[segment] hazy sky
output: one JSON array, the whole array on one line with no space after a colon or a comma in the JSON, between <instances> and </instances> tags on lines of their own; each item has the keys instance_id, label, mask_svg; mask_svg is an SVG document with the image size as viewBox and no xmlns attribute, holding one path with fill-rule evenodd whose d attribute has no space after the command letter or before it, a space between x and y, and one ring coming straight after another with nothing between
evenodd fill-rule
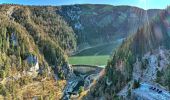
<instances>
[{"instance_id":1,"label":"hazy sky","mask_svg":"<svg viewBox=\"0 0 170 100\"><path fill-rule=\"evenodd\" d=\"M1 5L3 3L13 3L17 4L32 5L62 5L77 4L82 4L86 3L91 4L103 4L118 5L127 5L136 6L141 8L148 9L155 8L162 9L167 7L167 5L170 5L170 0L0 0Z\"/></svg>"}]
</instances>

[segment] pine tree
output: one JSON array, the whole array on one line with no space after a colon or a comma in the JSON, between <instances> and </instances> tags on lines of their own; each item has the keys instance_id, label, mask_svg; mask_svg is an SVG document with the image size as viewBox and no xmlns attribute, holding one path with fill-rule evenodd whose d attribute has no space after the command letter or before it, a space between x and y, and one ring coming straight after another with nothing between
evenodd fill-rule
<instances>
[{"instance_id":1,"label":"pine tree","mask_svg":"<svg viewBox=\"0 0 170 100\"><path fill-rule=\"evenodd\" d=\"M0 78L4 79L5 77L5 72L2 70L0 70Z\"/></svg>"},{"instance_id":2,"label":"pine tree","mask_svg":"<svg viewBox=\"0 0 170 100\"><path fill-rule=\"evenodd\" d=\"M5 72L5 76L8 76L10 68L10 64L8 60L7 59L7 63L6 61L4 72Z\"/></svg>"},{"instance_id":3,"label":"pine tree","mask_svg":"<svg viewBox=\"0 0 170 100\"><path fill-rule=\"evenodd\" d=\"M6 28L3 27L1 30L2 36L5 40L7 36L6 32L7 32Z\"/></svg>"},{"instance_id":4,"label":"pine tree","mask_svg":"<svg viewBox=\"0 0 170 100\"><path fill-rule=\"evenodd\" d=\"M7 37L6 42L6 48L8 49L10 46L9 37Z\"/></svg>"},{"instance_id":5,"label":"pine tree","mask_svg":"<svg viewBox=\"0 0 170 100\"><path fill-rule=\"evenodd\" d=\"M0 51L2 48L2 38L0 34Z\"/></svg>"},{"instance_id":6,"label":"pine tree","mask_svg":"<svg viewBox=\"0 0 170 100\"><path fill-rule=\"evenodd\" d=\"M24 55L25 52L25 46L24 43L21 44L21 55ZM22 41L23 42L23 41Z\"/></svg>"}]
</instances>

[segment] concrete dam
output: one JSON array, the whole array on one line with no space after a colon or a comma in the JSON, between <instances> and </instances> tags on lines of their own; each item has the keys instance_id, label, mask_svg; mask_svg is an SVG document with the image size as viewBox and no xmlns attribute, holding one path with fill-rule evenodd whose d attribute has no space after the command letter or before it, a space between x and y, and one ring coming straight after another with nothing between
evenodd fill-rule
<instances>
[{"instance_id":1,"label":"concrete dam","mask_svg":"<svg viewBox=\"0 0 170 100\"><path fill-rule=\"evenodd\" d=\"M103 68L97 66L89 65L71 65L73 69L73 70L75 73L88 74L89 72L89 74L93 73L100 72Z\"/></svg>"}]
</instances>

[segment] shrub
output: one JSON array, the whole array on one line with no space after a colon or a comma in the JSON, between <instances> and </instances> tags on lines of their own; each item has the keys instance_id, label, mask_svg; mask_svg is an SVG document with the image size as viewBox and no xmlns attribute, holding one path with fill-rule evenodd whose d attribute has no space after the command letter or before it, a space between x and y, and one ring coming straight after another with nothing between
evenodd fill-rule
<instances>
[{"instance_id":1,"label":"shrub","mask_svg":"<svg viewBox=\"0 0 170 100\"><path fill-rule=\"evenodd\" d=\"M84 91L84 87L82 86L80 86L78 93L80 94Z\"/></svg>"},{"instance_id":2,"label":"shrub","mask_svg":"<svg viewBox=\"0 0 170 100\"><path fill-rule=\"evenodd\" d=\"M140 86L140 82L136 80L134 80L133 87L133 89L139 88Z\"/></svg>"},{"instance_id":3,"label":"shrub","mask_svg":"<svg viewBox=\"0 0 170 100\"><path fill-rule=\"evenodd\" d=\"M0 78L4 79L5 77L5 72L2 70L0 70Z\"/></svg>"}]
</instances>

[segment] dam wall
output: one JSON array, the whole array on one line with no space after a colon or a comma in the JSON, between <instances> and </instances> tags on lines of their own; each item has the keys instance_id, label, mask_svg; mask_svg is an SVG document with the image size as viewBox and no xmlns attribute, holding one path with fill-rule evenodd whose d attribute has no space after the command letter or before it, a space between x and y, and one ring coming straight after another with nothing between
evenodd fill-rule
<instances>
[{"instance_id":1,"label":"dam wall","mask_svg":"<svg viewBox=\"0 0 170 100\"><path fill-rule=\"evenodd\" d=\"M91 65L71 65L73 69L74 72L77 72L82 74L93 73L97 72L102 70L103 68L97 66Z\"/></svg>"}]
</instances>

